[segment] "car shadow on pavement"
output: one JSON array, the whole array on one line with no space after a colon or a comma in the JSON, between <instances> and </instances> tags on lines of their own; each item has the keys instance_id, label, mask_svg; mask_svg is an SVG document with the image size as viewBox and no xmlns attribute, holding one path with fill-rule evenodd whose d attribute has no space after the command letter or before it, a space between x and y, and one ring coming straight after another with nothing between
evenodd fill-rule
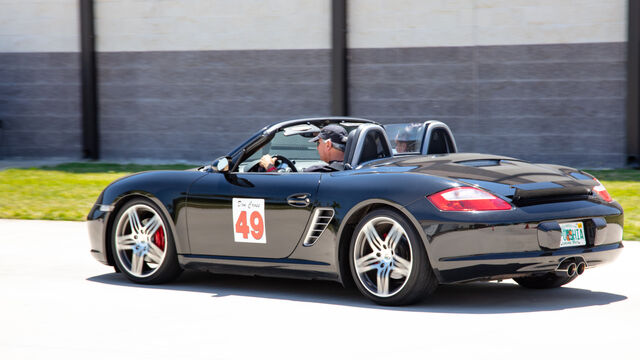
<instances>
[{"instance_id":1,"label":"car shadow on pavement","mask_svg":"<svg viewBox=\"0 0 640 360\"><path fill-rule=\"evenodd\" d=\"M215 298L230 296L252 297L318 303L396 311L410 311L432 313L491 314L548 311L603 305L626 300L626 296L577 288L568 286L556 289L538 290L525 289L511 282L480 282L452 285L441 285L435 293L420 303L409 306L397 307L389 307L379 306L369 301L354 288L345 288L334 282L211 274L205 272L185 271L175 282L161 285L141 285L130 282L121 274L109 273L88 278L89 281L111 285L148 288L151 292L155 289L195 292L210 294Z\"/></svg>"}]
</instances>

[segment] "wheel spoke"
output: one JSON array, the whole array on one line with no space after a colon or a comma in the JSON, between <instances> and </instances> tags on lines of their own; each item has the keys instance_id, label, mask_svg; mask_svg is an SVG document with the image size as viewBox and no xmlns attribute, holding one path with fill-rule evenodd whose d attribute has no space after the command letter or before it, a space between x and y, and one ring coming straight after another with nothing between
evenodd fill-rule
<instances>
[{"instance_id":1,"label":"wheel spoke","mask_svg":"<svg viewBox=\"0 0 640 360\"><path fill-rule=\"evenodd\" d=\"M160 217L158 215L154 215L147 223L144 228L145 233L151 236L155 234L155 233L162 224Z\"/></svg>"},{"instance_id":2,"label":"wheel spoke","mask_svg":"<svg viewBox=\"0 0 640 360\"><path fill-rule=\"evenodd\" d=\"M144 262L144 257L142 256L138 256L135 252L132 256L131 263L131 272L136 275L141 275L142 273Z\"/></svg>"},{"instance_id":3,"label":"wheel spoke","mask_svg":"<svg viewBox=\"0 0 640 360\"><path fill-rule=\"evenodd\" d=\"M159 265L162 261L164 253L163 252L158 246L151 242L147 244L149 245L149 250L146 256L146 260L149 262Z\"/></svg>"},{"instance_id":4,"label":"wheel spoke","mask_svg":"<svg viewBox=\"0 0 640 360\"><path fill-rule=\"evenodd\" d=\"M396 247L400 241L404 233L402 229L398 224L394 224L393 226L387 235L384 241L386 242L388 247L392 250L395 250Z\"/></svg>"},{"instance_id":5,"label":"wheel spoke","mask_svg":"<svg viewBox=\"0 0 640 360\"><path fill-rule=\"evenodd\" d=\"M396 221L393 216L380 215L374 216L360 223L358 234L352 247L353 251L351 259L355 277L368 293L377 298L391 298L397 295L408 285L410 278L414 275L412 271L414 259L412 245L413 239L406 230L401 221Z\"/></svg>"},{"instance_id":6,"label":"wheel spoke","mask_svg":"<svg viewBox=\"0 0 640 360\"><path fill-rule=\"evenodd\" d=\"M115 248L114 259L118 267L135 279L147 278L157 272L167 260L166 256L170 250L175 251L175 248L169 248L171 239L171 229L167 229L161 213L154 206L143 201L133 201L119 213L118 221L110 239Z\"/></svg>"},{"instance_id":7,"label":"wheel spoke","mask_svg":"<svg viewBox=\"0 0 640 360\"><path fill-rule=\"evenodd\" d=\"M361 273L369 271L377 268L377 265L376 265L379 261L378 257L377 257L375 251L356 260L356 268L358 273Z\"/></svg>"},{"instance_id":8,"label":"wheel spoke","mask_svg":"<svg viewBox=\"0 0 640 360\"><path fill-rule=\"evenodd\" d=\"M389 279L391 267L385 267L383 268L378 270L377 277L377 294L380 295L388 295L389 291Z\"/></svg>"},{"instance_id":9,"label":"wheel spoke","mask_svg":"<svg viewBox=\"0 0 640 360\"><path fill-rule=\"evenodd\" d=\"M383 242L374 226L370 224L367 224L364 228L364 234L370 247L371 247L373 251L379 251L383 249Z\"/></svg>"},{"instance_id":10,"label":"wheel spoke","mask_svg":"<svg viewBox=\"0 0 640 360\"><path fill-rule=\"evenodd\" d=\"M411 269L411 263L410 261L403 258L396 254L393 257L394 262L393 271L405 277L408 277Z\"/></svg>"},{"instance_id":11,"label":"wheel spoke","mask_svg":"<svg viewBox=\"0 0 640 360\"><path fill-rule=\"evenodd\" d=\"M116 239L117 244L119 250L131 250L136 243L136 241L133 236L133 234L127 234L129 235L125 235L117 236Z\"/></svg>"},{"instance_id":12,"label":"wheel spoke","mask_svg":"<svg viewBox=\"0 0 640 360\"><path fill-rule=\"evenodd\" d=\"M143 228L138 215L135 209L136 208L131 208L128 212L128 217L132 232L136 233L140 233L141 232Z\"/></svg>"}]
</instances>

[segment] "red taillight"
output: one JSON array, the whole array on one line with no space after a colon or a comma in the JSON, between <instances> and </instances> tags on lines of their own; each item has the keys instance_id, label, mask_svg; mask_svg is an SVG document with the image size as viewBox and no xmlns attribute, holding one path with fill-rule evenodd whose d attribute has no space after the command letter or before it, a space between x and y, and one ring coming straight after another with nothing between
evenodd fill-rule
<instances>
[{"instance_id":1,"label":"red taillight","mask_svg":"<svg viewBox=\"0 0 640 360\"><path fill-rule=\"evenodd\" d=\"M428 196L427 198L434 206L443 211L480 211L509 210L512 208L510 204L503 200L485 191L472 187L458 187L445 190Z\"/></svg>"},{"instance_id":2,"label":"red taillight","mask_svg":"<svg viewBox=\"0 0 640 360\"><path fill-rule=\"evenodd\" d=\"M594 177L593 180L597 182L598 184L597 186L593 187L593 191L605 201L608 202L614 201L610 195L604 186Z\"/></svg>"}]
</instances>

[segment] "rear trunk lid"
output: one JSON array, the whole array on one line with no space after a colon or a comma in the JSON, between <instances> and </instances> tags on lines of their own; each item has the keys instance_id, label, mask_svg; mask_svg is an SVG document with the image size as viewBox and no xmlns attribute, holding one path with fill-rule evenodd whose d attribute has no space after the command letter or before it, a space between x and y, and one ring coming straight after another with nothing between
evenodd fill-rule
<instances>
[{"instance_id":1,"label":"rear trunk lid","mask_svg":"<svg viewBox=\"0 0 640 360\"><path fill-rule=\"evenodd\" d=\"M514 204L522 206L539 203L576 200L589 198L592 194L592 188L597 184L592 177L585 173L573 168L563 166L544 164L536 164L508 157L484 154L464 153L423 156L403 156L370 165L374 167L386 166L401 167L406 171L425 174L454 179L461 182L486 189L495 194L511 199Z\"/></svg>"}]
</instances>

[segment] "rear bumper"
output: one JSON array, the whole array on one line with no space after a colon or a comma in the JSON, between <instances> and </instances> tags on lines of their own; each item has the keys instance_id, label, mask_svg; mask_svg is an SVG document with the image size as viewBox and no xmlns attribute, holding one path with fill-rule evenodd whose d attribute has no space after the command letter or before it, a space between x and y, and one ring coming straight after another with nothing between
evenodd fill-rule
<instances>
[{"instance_id":1,"label":"rear bumper","mask_svg":"<svg viewBox=\"0 0 640 360\"><path fill-rule=\"evenodd\" d=\"M588 269L614 260L623 248L622 242L623 216L622 210L617 203L606 204L583 201L536 205L503 212L463 213L435 213L442 218L434 217L434 210L426 200L409 205L411 213L419 216L417 220L420 225L426 250L432 267L441 283L451 283L487 279L503 279L555 271L560 263L569 258L584 260ZM586 246L560 248L560 223L582 221L585 229Z\"/></svg>"},{"instance_id":2,"label":"rear bumper","mask_svg":"<svg viewBox=\"0 0 640 360\"><path fill-rule=\"evenodd\" d=\"M441 259L437 270L438 276L442 283L452 283L466 281L486 279L498 279L511 278L538 273L554 272L560 263L569 258L577 258L583 260L586 264L588 269L615 260L619 255L623 247L622 242L586 248L582 247L561 249L550 251L546 250L508 253L498 253Z\"/></svg>"}]
</instances>

